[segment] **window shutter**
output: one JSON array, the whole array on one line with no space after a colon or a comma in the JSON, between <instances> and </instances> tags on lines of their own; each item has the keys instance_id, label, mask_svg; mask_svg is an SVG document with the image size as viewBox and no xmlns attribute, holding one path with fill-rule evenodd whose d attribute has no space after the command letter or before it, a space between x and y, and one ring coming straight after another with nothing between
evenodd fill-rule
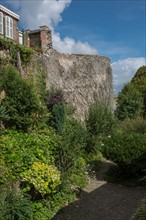
<instances>
[{"instance_id":1,"label":"window shutter","mask_svg":"<svg viewBox=\"0 0 146 220\"><path fill-rule=\"evenodd\" d=\"M0 12L0 33L3 34L3 14L4 13Z\"/></svg>"},{"instance_id":2,"label":"window shutter","mask_svg":"<svg viewBox=\"0 0 146 220\"><path fill-rule=\"evenodd\" d=\"M13 38L13 19L11 17L7 16L6 17L6 36L10 38Z\"/></svg>"}]
</instances>

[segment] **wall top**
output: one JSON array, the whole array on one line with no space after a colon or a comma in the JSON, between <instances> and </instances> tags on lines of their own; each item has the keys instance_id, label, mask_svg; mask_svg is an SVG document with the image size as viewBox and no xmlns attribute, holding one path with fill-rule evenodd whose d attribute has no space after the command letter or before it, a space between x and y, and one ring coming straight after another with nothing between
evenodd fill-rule
<instances>
[{"instance_id":1,"label":"wall top","mask_svg":"<svg viewBox=\"0 0 146 220\"><path fill-rule=\"evenodd\" d=\"M15 18L18 20L20 19L20 16L7 8L0 4L0 10Z\"/></svg>"}]
</instances>

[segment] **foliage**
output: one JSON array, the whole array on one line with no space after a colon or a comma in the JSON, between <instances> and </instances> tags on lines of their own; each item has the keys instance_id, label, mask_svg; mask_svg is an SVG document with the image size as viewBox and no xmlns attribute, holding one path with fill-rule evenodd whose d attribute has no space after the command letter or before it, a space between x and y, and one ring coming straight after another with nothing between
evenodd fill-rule
<instances>
[{"instance_id":1,"label":"foliage","mask_svg":"<svg viewBox=\"0 0 146 220\"><path fill-rule=\"evenodd\" d=\"M106 134L110 132L112 132L111 131L113 124L113 116L111 111L109 107L105 105L105 104L98 101L94 103L89 107L89 111L86 120L86 126L88 131L94 135Z\"/></svg>"},{"instance_id":2,"label":"foliage","mask_svg":"<svg viewBox=\"0 0 146 220\"><path fill-rule=\"evenodd\" d=\"M111 111L105 104L98 101L94 103L89 107L89 111L85 121L88 134L88 137L86 150L88 153L97 151L98 139L103 135L111 133L114 124L114 122L115 124L113 115Z\"/></svg>"},{"instance_id":3,"label":"foliage","mask_svg":"<svg viewBox=\"0 0 146 220\"><path fill-rule=\"evenodd\" d=\"M60 139L58 144L58 148L56 148L56 153L54 152L55 156L56 154L55 162L58 168L64 172L65 172L75 164L79 157L80 158L83 154L84 150L86 141L86 132L84 126L76 120L72 118L73 119L68 119L65 124L64 128L61 133L60 135Z\"/></svg>"},{"instance_id":4,"label":"foliage","mask_svg":"<svg viewBox=\"0 0 146 220\"><path fill-rule=\"evenodd\" d=\"M143 111L143 100L140 93L135 87L135 86L130 83L127 83L119 94L117 100L117 107L115 111L115 114L116 116L119 120L123 120L127 118L133 119L141 115Z\"/></svg>"},{"instance_id":5,"label":"foliage","mask_svg":"<svg viewBox=\"0 0 146 220\"><path fill-rule=\"evenodd\" d=\"M23 173L22 174L22 181L27 182L27 183L30 188L32 184L37 192L38 191L42 196L46 194L51 194L56 192L56 187L61 183L60 180L60 173L54 165L50 165L39 162L34 162L29 170L28 170Z\"/></svg>"},{"instance_id":6,"label":"foliage","mask_svg":"<svg viewBox=\"0 0 146 220\"><path fill-rule=\"evenodd\" d=\"M3 220L23 220L32 219L32 214L31 203L29 199L25 196L22 194L17 192L17 194L14 190L10 190L4 189L6 190L1 190L0 195L0 219Z\"/></svg>"},{"instance_id":7,"label":"foliage","mask_svg":"<svg viewBox=\"0 0 146 220\"><path fill-rule=\"evenodd\" d=\"M82 158L84 157L79 157L81 158L77 158L79 159L75 161L75 163L70 169L68 173L68 181L72 188L72 190L77 190L79 188L84 188L86 186L87 182L87 168L86 161Z\"/></svg>"},{"instance_id":8,"label":"foliage","mask_svg":"<svg viewBox=\"0 0 146 220\"><path fill-rule=\"evenodd\" d=\"M136 119L126 119L118 124L116 129L120 131L124 132L128 134L131 133L135 133L146 134L146 121L145 119L141 117L137 117Z\"/></svg>"},{"instance_id":9,"label":"foliage","mask_svg":"<svg viewBox=\"0 0 146 220\"><path fill-rule=\"evenodd\" d=\"M54 89L52 88L48 93L46 103L48 110L51 112L52 116L52 117L49 122L52 127L55 128L58 133L60 133L63 128L66 118L66 114L65 110L64 101L63 91L61 90Z\"/></svg>"},{"instance_id":10,"label":"foliage","mask_svg":"<svg viewBox=\"0 0 146 220\"><path fill-rule=\"evenodd\" d=\"M101 150L104 156L108 159L109 159L118 164L118 166L122 168L127 175L141 175L145 173L146 169L146 137L144 134L132 133L118 132L114 132L112 135L103 139L103 143L101 145Z\"/></svg>"},{"instance_id":11,"label":"foliage","mask_svg":"<svg viewBox=\"0 0 146 220\"><path fill-rule=\"evenodd\" d=\"M33 218L31 219L36 220L51 220L53 216L53 214L50 209L41 202L33 202L32 205L33 214Z\"/></svg>"},{"instance_id":12,"label":"foliage","mask_svg":"<svg viewBox=\"0 0 146 220\"><path fill-rule=\"evenodd\" d=\"M51 119L50 117L50 125L59 133L61 132L64 126L66 118L66 116L64 104L56 104L54 105L53 106L51 111L52 117Z\"/></svg>"},{"instance_id":13,"label":"foliage","mask_svg":"<svg viewBox=\"0 0 146 220\"><path fill-rule=\"evenodd\" d=\"M49 130L46 134L33 133L25 133L13 131L5 131L0 137L1 142L0 143L0 159L2 163L2 167L5 171L2 179L1 180L2 182L8 179L8 178L12 178L15 179L20 178L20 174L30 168L34 162L41 161L42 163L46 163L50 164L54 162L54 157L52 152L53 152L56 147L55 138L55 134L52 130L49 135ZM7 168L9 172L6 172L5 169L7 170Z\"/></svg>"},{"instance_id":14,"label":"foliage","mask_svg":"<svg viewBox=\"0 0 146 220\"><path fill-rule=\"evenodd\" d=\"M64 102L64 98L63 91L59 89L53 89L53 88L49 91L48 92L46 102L46 104L49 110L51 110L53 106L59 104L63 104Z\"/></svg>"},{"instance_id":15,"label":"foliage","mask_svg":"<svg viewBox=\"0 0 146 220\"><path fill-rule=\"evenodd\" d=\"M16 69L11 66L6 67L6 68L1 80L2 80L1 85L2 89L4 90L6 95L5 99L3 99L1 103L4 107L8 113L9 117L9 120L4 121L7 127L12 127L14 126L19 129L23 130L27 130L29 126L33 123L33 114L35 114L39 109L39 105L37 100L30 85L28 85L27 81L21 78L21 77L16 70Z\"/></svg>"},{"instance_id":16,"label":"foliage","mask_svg":"<svg viewBox=\"0 0 146 220\"><path fill-rule=\"evenodd\" d=\"M125 174L125 170L122 169L122 168L115 164L112 165L114 166L111 166L109 170L106 172L105 181L110 182L117 184L118 184L130 187L134 187L141 186L143 183L140 182L141 178L142 177L137 178L139 177L135 175L132 175L128 176L126 172Z\"/></svg>"},{"instance_id":17,"label":"foliage","mask_svg":"<svg viewBox=\"0 0 146 220\"><path fill-rule=\"evenodd\" d=\"M10 52L11 58L12 56L11 63L16 64L17 58L17 52L21 52L20 53L21 60L23 65L25 65L29 62L30 62L32 54L34 53L34 50L32 48L28 48L22 45L20 45L11 40L4 38L0 38L0 49L3 50L9 50Z\"/></svg>"},{"instance_id":18,"label":"foliage","mask_svg":"<svg viewBox=\"0 0 146 220\"><path fill-rule=\"evenodd\" d=\"M143 100L144 108L144 116L146 116L146 66L143 66L139 68L135 74L131 81L131 84L133 84L135 88L139 91Z\"/></svg>"},{"instance_id":19,"label":"foliage","mask_svg":"<svg viewBox=\"0 0 146 220\"><path fill-rule=\"evenodd\" d=\"M140 206L139 206L131 220L145 220L146 218L146 199L144 199L143 201L142 199Z\"/></svg>"}]
</instances>

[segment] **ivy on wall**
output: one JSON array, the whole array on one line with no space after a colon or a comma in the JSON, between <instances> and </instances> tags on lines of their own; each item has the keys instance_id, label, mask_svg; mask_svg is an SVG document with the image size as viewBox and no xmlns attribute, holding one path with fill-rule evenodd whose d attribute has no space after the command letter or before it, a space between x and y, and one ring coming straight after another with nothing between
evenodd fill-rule
<instances>
[{"instance_id":1,"label":"ivy on wall","mask_svg":"<svg viewBox=\"0 0 146 220\"><path fill-rule=\"evenodd\" d=\"M21 59L22 63L23 67L24 66L28 63L30 62L32 54L34 53L34 49L26 47L22 45L20 45L11 40L3 38L0 37L0 50L4 51L8 51L11 58L9 60L12 64L16 64L17 60L17 52L21 53L20 54ZM2 63L3 59L2 55L0 58L0 63Z\"/></svg>"}]
</instances>

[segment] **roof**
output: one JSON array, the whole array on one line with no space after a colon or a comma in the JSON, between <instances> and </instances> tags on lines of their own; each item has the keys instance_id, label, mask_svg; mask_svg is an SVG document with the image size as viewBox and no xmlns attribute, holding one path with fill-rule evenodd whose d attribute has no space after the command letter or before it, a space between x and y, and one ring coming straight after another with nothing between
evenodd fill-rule
<instances>
[{"instance_id":1,"label":"roof","mask_svg":"<svg viewBox=\"0 0 146 220\"><path fill-rule=\"evenodd\" d=\"M19 20L20 16L7 8L0 4L0 11L2 11L15 18L18 20Z\"/></svg>"}]
</instances>

